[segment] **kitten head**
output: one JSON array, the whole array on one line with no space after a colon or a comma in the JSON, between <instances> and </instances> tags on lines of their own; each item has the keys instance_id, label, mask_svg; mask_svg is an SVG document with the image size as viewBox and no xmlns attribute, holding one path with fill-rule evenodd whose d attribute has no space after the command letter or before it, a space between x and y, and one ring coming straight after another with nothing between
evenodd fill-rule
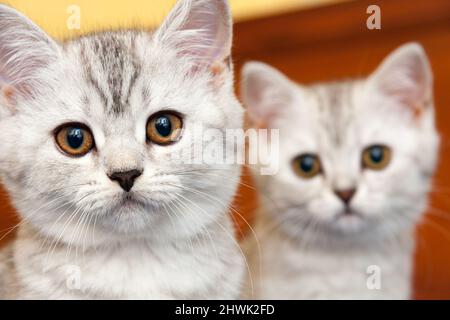
<instances>
[{"instance_id":1,"label":"kitten head","mask_svg":"<svg viewBox=\"0 0 450 320\"><path fill-rule=\"evenodd\" d=\"M269 210L281 227L290 235L307 239L356 242L364 239L381 239L395 236L417 221L425 207L426 199L438 152L438 136L435 128L432 89L432 73L424 51L419 44L408 44L393 52L372 75L365 79L305 86L295 84L273 68L261 63L248 63L243 70L243 100L254 122L262 123L270 128L280 128L280 170L276 175L257 178L265 196ZM354 234L361 236L356 241Z\"/></svg>"},{"instance_id":2,"label":"kitten head","mask_svg":"<svg viewBox=\"0 0 450 320\"><path fill-rule=\"evenodd\" d=\"M230 11L226 0L183 0L178 3L160 27L155 32L133 31L106 32L90 35L61 44L54 41L23 15L8 7L0 6L0 176L23 218L44 232L75 241L89 228L108 238L116 235L160 237L190 236L223 214L234 193L239 174L239 167L199 163L194 165L192 149L195 145L192 130L197 127L218 129L241 128L242 110L233 92L233 74L230 58L232 27ZM226 185L222 184L224 177L231 178Z\"/></svg>"}]
</instances>

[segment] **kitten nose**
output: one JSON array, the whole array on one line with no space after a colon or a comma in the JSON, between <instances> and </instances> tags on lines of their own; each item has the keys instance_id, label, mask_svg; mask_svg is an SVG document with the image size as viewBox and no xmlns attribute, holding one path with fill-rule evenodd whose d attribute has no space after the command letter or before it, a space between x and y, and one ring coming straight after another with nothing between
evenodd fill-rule
<instances>
[{"instance_id":1,"label":"kitten nose","mask_svg":"<svg viewBox=\"0 0 450 320\"><path fill-rule=\"evenodd\" d=\"M351 189L339 190L335 190L335 194L343 201L345 205L348 205L350 201L354 195L356 191L355 187Z\"/></svg>"},{"instance_id":2,"label":"kitten nose","mask_svg":"<svg viewBox=\"0 0 450 320\"><path fill-rule=\"evenodd\" d=\"M115 172L108 176L113 181L117 181L121 187L121 188L127 192L129 192L132 188L134 184L135 179L141 175L142 174L142 170L138 170L134 169L129 171L123 172Z\"/></svg>"}]
</instances>

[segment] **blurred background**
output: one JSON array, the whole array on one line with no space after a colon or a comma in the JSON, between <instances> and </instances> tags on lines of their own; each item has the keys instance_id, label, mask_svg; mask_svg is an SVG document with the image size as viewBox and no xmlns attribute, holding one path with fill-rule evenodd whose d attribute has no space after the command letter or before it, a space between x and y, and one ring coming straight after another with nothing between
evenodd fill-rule
<instances>
[{"instance_id":1,"label":"blurred background","mask_svg":"<svg viewBox=\"0 0 450 320\"><path fill-rule=\"evenodd\" d=\"M273 65L298 82L309 83L327 80L364 76L371 72L388 53L405 42L418 41L424 46L430 58L435 77L435 99L437 111L437 123L442 140L439 168L436 174L429 208L423 222L417 229L417 247L415 259L414 297L420 299L450 299L450 111L450 0L393 0L375 1L351 0L230 0L235 19L234 56L237 72L247 60L261 60ZM90 0L9 0L4 2L20 10L56 38L64 39L95 30L137 26L150 28L158 25L173 5L174 0L130 0L126 1ZM247 171L243 169L243 185L238 193L234 206L250 223L258 205L258 197ZM16 216L8 201L5 191L0 189L0 235L2 245L14 236L14 232L8 232L17 222ZM367 7L375 3L381 8L381 29L369 30L365 24L368 18ZM81 29L69 29L68 19L79 13ZM241 235L247 232L246 223L236 216Z\"/></svg>"}]
</instances>

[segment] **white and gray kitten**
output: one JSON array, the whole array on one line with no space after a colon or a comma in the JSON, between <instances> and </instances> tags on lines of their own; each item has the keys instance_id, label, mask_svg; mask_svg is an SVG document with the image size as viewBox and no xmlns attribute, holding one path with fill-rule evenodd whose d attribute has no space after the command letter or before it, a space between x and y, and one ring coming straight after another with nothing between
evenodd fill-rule
<instances>
[{"instance_id":1,"label":"white and gray kitten","mask_svg":"<svg viewBox=\"0 0 450 320\"><path fill-rule=\"evenodd\" d=\"M227 0L181 0L155 32L133 31L104 32L86 36L61 44L54 41L28 19L9 7L0 5L0 167L1 179L22 219L17 238L4 252L0 266L4 298L39 299L130 298L231 299L238 297L243 273L243 258L234 239L234 229L227 212L235 192L241 169L237 165L205 164L194 160L192 128L221 129L242 127L242 109L233 92L233 74L230 58L232 23Z\"/></svg>"},{"instance_id":2,"label":"white and gray kitten","mask_svg":"<svg viewBox=\"0 0 450 320\"><path fill-rule=\"evenodd\" d=\"M280 130L280 170L273 176L254 175L262 194L262 214L257 218L256 231L261 247L261 257L258 257L257 242L249 243L249 258L253 271L254 293L249 297L262 298L317 299L405 299L411 296L411 278L415 226L425 209L431 179L436 163L439 139L435 128L431 70L424 50L417 44L408 44L393 52L372 75L365 79L305 86L295 84L273 68L257 62L246 64L243 73L243 101L254 121Z\"/></svg>"}]
</instances>

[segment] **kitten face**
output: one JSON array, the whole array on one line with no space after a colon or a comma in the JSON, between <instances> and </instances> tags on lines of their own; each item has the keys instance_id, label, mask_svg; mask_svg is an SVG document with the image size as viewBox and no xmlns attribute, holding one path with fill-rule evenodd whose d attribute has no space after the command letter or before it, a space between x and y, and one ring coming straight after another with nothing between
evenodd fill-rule
<instances>
[{"instance_id":1,"label":"kitten face","mask_svg":"<svg viewBox=\"0 0 450 320\"><path fill-rule=\"evenodd\" d=\"M425 206L426 197L437 154L438 137L434 128L431 81L431 73L423 50L418 45L408 45L391 54L374 74L365 80L323 84L305 87L293 84L276 71L260 64L251 64L245 69L244 100L253 116L262 120L272 128L280 128L280 170L278 174L266 177L260 183L267 196L274 204L269 211L288 234L308 240L347 240L354 237L376 239L393 236L416 221ZM265 93L257 95L264 88Z\"/></svg>"},{"instance_id":2,"label":"kitten face","mask_svg":"<svg viewBox=\"0 0 450 320\"><path fill-rule=\"evenodd\" d=\"M152 34L134 31L101 33L58 45L24 17L7 7L0 7L0 15L5 23L1 30L0 41L6 39L0 50L3 98L0 126L2 132L0 158L2 177L23 217L47 233L61 235L61 227L80 235L80 225L113 234L142 235L160 237L192 235L225 212L235 190L236 182L226 185L222 183L224 176L237 180L239 175L239 167L200 164L193 165L191 150L197 142L191 138L195 127L224 129L241 127L241 107L233 95L232 71L226 62L230 54L231 34L231 19L226 1L180 1L160 28ZM172 121L176 121L181 133L173 143L163 143L152 136L156 121ZM65 152L78 143L85 143L88 136L93 140L86 153L78 157ZM44 61L39 66L31 63L15 68L7 63L11 53L29 61ZM41 46L41 54L20 45L39 39L35 46ZM65 130L58 141L58 128ZM13 32L17 33L15 39L7 36ZM85 135L77 143L77 134ZM220 66L220 73L210 71ZM210 199L220 199L218 203Z\"/></svg>"}]
</instances>

